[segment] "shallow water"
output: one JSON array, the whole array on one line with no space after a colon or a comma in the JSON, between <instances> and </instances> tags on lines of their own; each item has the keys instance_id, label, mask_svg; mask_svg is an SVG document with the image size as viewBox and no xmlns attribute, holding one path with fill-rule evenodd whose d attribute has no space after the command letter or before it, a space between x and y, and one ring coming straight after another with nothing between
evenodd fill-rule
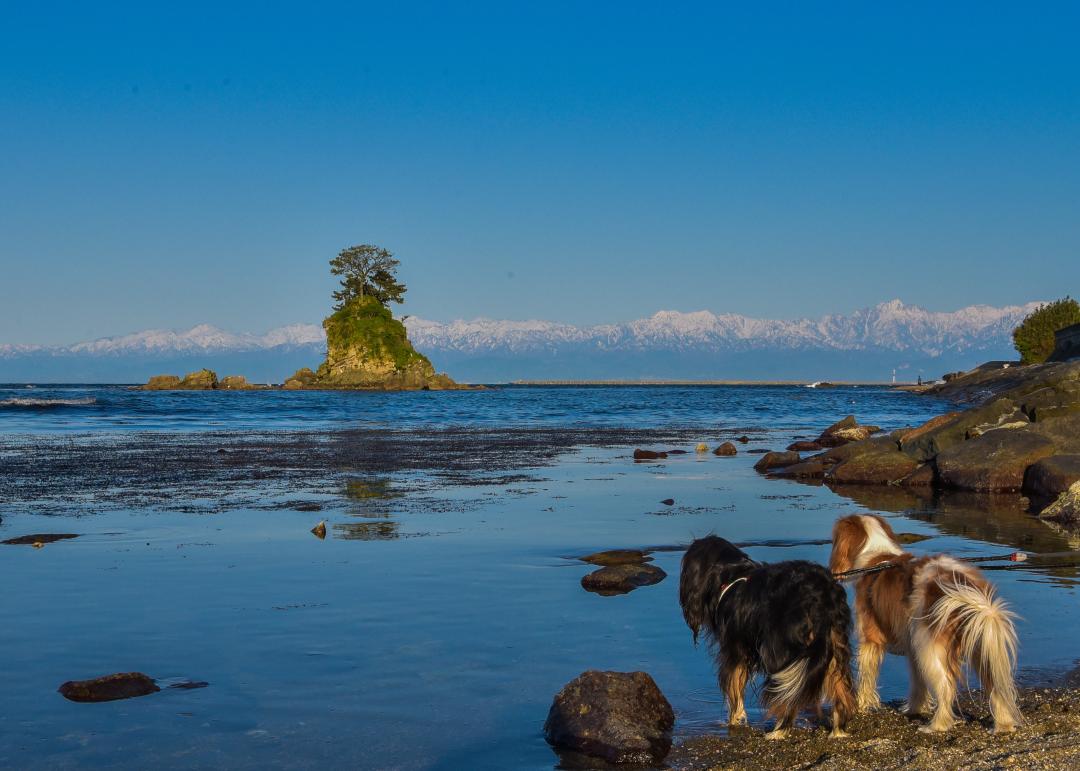
<instances>
[{"instance_id":1,"label":"shallow water","mask_svg":"<svg viewBox=\"0 0 1080 771\"><path fill-rule=\"evenodd\" d=\"M133 507L97 511L91 499L59 516L34 513L32 505L1 511L0 540L31 533L70 532L80 537L35 547L0 545L6 623L0 629L0 668L5 694L0 706L0 767L338 767L423 769L552 768L556 762L540 730L555 691L585 668L649 671L676 708L679 736L717 730L724 716L707 652L693 647L677 605L678 550L653 554L668 579L623 596L603 597L583 591L578 581L592 568L572 558L598 549L676 545L712 531L735 541L823 539L837 516L856 511L882 511L898 530L933 535L911 550L982 554L1018 547L1046 552L1068 549L1068 539L1025 515L1016 499L923 498L898 491L860 490L845 498L826 489L759 477L747 448L780 447L849 413L886 428L918 423L948 405L884 389L657 388L521 388L438 394L145 394L118 389L34 389L41 398L96 399L92 405L0 409L0 434L27 451L27 434L334 428L351 426L428 428L489 425L698 427L713 445L724 430L755 426L765 429L733 459L691 454L635 465L627 447L585 447L493 486L474 476L447 485L424 471L402 472L303 496L323 510L239 508L206 515ZM1031 567L991 575L1020 613L1022 676L1042 680L1072 664L1080 621L1075 570ZM134 669L156 677L208 681L208 687L102 704L72 704L55 692L61 682ZM826 545L747 548L757 560L826 559ZM907 687L904 662L889 656L881 681L884 698L902 698ZM308 531L323 518L330 533L321 541Z\"/></svg>"}]
</instances>

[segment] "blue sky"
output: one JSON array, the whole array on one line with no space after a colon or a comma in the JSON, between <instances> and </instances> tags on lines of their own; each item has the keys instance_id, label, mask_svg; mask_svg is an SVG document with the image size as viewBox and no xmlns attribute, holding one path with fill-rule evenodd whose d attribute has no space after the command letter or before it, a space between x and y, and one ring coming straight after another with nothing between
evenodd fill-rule
<instances>
[{"instance_id":1,"label":"blue sky","mask_svg":"<svg viewBox=\"0 0 1080 771\"><path fill-rule=\"evenodd\" d=\"M324 317L333 285L326 263L343 245L373 241L396 252L410 290L404 312L444 320L460 317L543 318L581 323L630 319L662 309L708 309L782 318L846 311L895 297L941 311L972 303L1006 304L1080 293L1080 69L1075 39L1080 13L1068 4L940 3L887 8L879 3L706 4L548 3L404 4L2 3L0 10L0 342L58 343L155 327L182 327L203 321L244 332Z\"/></svg>"}]
</instances>

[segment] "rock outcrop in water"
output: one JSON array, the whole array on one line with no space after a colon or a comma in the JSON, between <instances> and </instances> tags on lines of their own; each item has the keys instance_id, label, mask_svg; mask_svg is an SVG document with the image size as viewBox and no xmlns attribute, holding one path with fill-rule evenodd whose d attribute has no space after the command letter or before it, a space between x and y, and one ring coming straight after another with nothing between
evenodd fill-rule
<instances>
[{"instance_id":1,"label":"rock outcrop in water","mask_svg":"<svg viewBox=\"0 0 1080 771\"><path fill-rule=\"evenodd\" d=\"M822 479L830 486L859 485L893 485L912 488L928 487L986 493L1023 491L1039 507L1066 493L1080 478L1080 362L1022 367L987 366L953 378L934 392L976 402L972 407L933 418L919 427L847 443L801 461L792 453L785 464L758 469L779 476Z\"/></svg>"},{"instance_id":2,"label":"rock outcrop in water","mask_svg":"<svg viewBox=\"0 0 1080 771\"><path fill-rule=\"evenodd\" d=\"M243 375L231 375L219 380L215 372L206 368L186 374L183 378L173 375L160 375L151 377L141 390L192 390L196 391L219 390L253 390L267 388L268 386L250 384Z\"/></svg>"},{"instance_id":3,"label":"rock outcrop in water","mask_svg":"<svg viewBox=\"0 0 1080 771\"><path fill-rule=\"evenodd\" d=\"M373 297L355 297L322 322L327 335L327 357L317 371L309 375L310 370L301 370L286 382L286 388L355 389L378 390L440 390L460 387L448 376L436 373L430 361L414 349L408 339L404 325L393 317L390 311Z\"/></svg>"}]
</instances>

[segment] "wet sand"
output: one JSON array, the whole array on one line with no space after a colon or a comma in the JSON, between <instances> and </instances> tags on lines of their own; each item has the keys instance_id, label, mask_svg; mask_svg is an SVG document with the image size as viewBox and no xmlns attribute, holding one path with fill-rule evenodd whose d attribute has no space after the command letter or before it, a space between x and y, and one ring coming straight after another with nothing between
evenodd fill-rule
<instances>
[{"instance_id":1,"label":"wet sand","mask_svg":"<svg viewBox=\"0 0 1080 771\"><path fill-rule=\"evenodd\" d=\"M849 727L849 739L828 739L828 728L794 730L785 741L767 741L760 729L735 728L728 737L702 736L685 740L672 751L667 763L679 771L701 771L708 769L818 769L842 771L867 769L896 770L910 768L946 771L961 769L1074 769L1080 767L1080 694L1077 690L1033 688L1021 692L1021 705L1026 723L1012 734L994 735L985 702L980 692L964 695L959 702L966 719L946 734L923 734L917 730L926 720L906 717L895 702L873 713L858 716Z\"/></svg>"}]
</instances>

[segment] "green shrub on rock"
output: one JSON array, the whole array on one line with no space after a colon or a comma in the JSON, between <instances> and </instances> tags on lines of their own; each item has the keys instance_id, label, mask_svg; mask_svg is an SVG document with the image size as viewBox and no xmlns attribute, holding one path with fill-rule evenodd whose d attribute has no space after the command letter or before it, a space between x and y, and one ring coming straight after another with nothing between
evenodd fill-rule
<instances>
[{"instance_id":1,"label":"green shrub on rock","mask_svg":"<svg viewBox=\"0 0 1080 771\"><path fill-rule=\"evenodd\" d=\"M1080 303L1067 296L1066 298L1041 306L1027 316L1013 332L1014 346L1021 356L1021 362L1025 364L1040 363L1045 362L1054 351L1055 343L1054 332L1080 322Z\"/></svg>"}]
</instances>

